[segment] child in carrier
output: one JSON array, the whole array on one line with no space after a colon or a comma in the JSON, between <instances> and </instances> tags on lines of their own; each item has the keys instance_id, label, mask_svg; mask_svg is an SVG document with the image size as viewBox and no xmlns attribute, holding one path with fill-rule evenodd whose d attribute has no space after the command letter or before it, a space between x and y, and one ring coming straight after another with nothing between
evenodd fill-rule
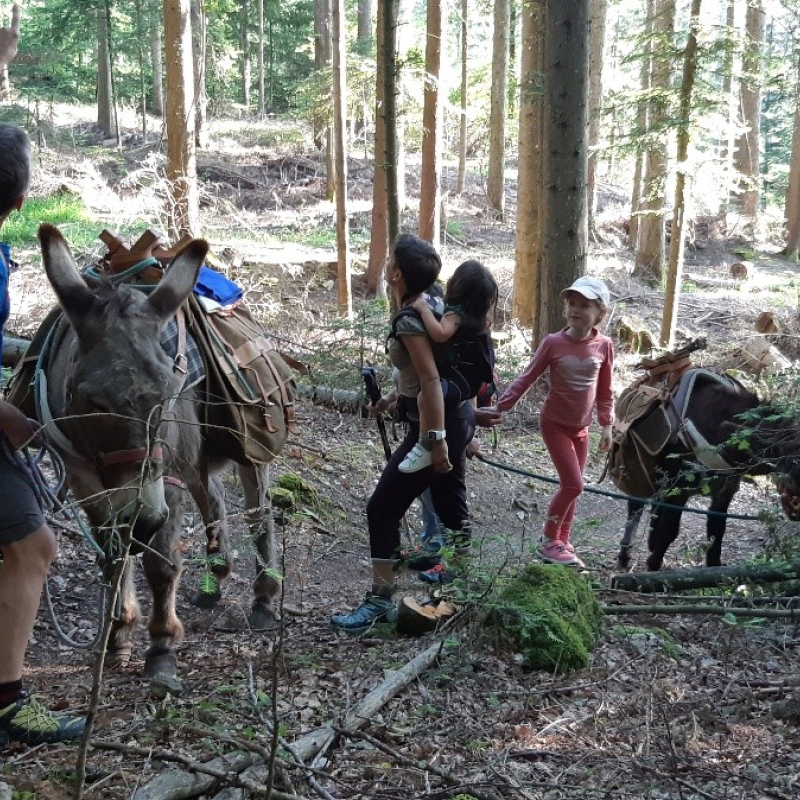
<instances>
[{"instance_id":1,"label":"child in carrier","mask_svg":"<svg viewBox=\"0 0 800 800\"><path fill-rule=\"evenodd\" d=\"M502 412L512 409L545 371L549 369L550 387L540 414L539 429L559 478L559 487L550 502L538 556L546 562L584 566L570 541L571 526L578 498L583 490L583 473L588 457L588 431L594 406L601 429L600 452L607 452L611 446L613 415L612 373L614 354L612 341L596 329L610 305L610 293L605 284L596 278L584 276L561 292L567 328L544 338L526 369L501 394L495 409Z\"/></svg>"},{"instance_id":2,"label":"child in carrier","mask_svg":"<svg viewBox=\"0 0 800 800\"><path fill-rule=\"evenodd\" d=\"M498 288L495 280L487 268L477 260L467 260L457 267L446 286L443 310L439 318L426 298L420 297L412 303L412 307L420 316L430 339L437 345L445 345L456 337L480 336L488 333L491 323L491 317L498 298ZM469 364L453 364L453 370L443 374L439 358L437 359L442 383L442 394L446 405L456 405L463 401L472 399L469 371L474 366ZM431 465L431 445L429 440L422 437L397 468L402 472L409 473L419 471ZM420 430L427 431L430 412L426 409L421 394L418 399L420 419ZM494 365L489 365L490 372Z\"/></svg>"}]
</instances>

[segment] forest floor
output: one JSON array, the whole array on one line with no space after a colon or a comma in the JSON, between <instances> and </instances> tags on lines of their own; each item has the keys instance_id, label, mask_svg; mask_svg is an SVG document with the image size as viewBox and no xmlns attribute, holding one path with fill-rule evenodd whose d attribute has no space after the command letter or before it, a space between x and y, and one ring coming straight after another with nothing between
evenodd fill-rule
<instances>
[{"instance_id":1,"label":"forest floor","mask_svg":"<svg viewBox=\"0 0 800 800\"><path fill-rule=\"evenodd\" d=\"M246 620L253 569L238 512L243 505L234 478L227 483L237 545L236 572L225 585L222 604L209 613L188 603L200 572L201 543L186 526L184 577L177 602L187 635L179 653L184 690L182 697L153 701L140 674L147 633L138 632L139 651L129 666L106 672L87 761L86 798L262 797L251 787L243 794L226 766L203 785L195 766L230 753L265 753L274 721L288 744L329 721L347 730L302 770L282 751L276 767L284 796L352 798L452 798L468 792L475 798L713 800L790 800L800 789L800 743L797 666L800 650L797 625L790 621L689 614L609 615L587 669L563 677L532 670L473 613L463 612L443 631L418 638L390 634L353 638L339 637L329 626L330 613L354 607L370 579L364 507L384 460L374 422L343 410L304 402L298 407L301 430L277 461L274 473L296 472L318 490L319 500L280 521L285 579L284 622L277 637L248 632ZM205 231L217 253L228 247L243 257L235 279L256 291L254 304L297 356L317 346L336 299L328 264L335 260L333 238L316 240L309 233L333 229L333 208L319 200L325 190L319 156L304 150L245 146L249 129L215 137L215 148L199 156ZM781 332L770 338L790 358L797 356L797 269L768 241L724 238L713 231L698 234L689 250L679 318L679 344L704 334L709 346L695 360L706 366L729 366L753 331L758 312L772 311ZM483 451L491 460L532 474L512 473L478 460L469 464L469 503L481 544L476 557L500 575L532 560L551 487L539 478L553 475L535 425L543 390L537 387L497 435L482 434ZM147 147L126 149L124 166L116 152L55 144L41 154L35 192L62 185L81 194L109 228L153 200ZM504 305L510 299L514 236L514 190L510 185L508 217L502 224L488 214L478 178L463 196L448 195L444 259L450 269L467 255L484 260L498 275ZM598 236L591 247L590 272L608 281L616 304L607 329L616 337L623 317L657 333L664 295L635 281L622 233L623 209L610 190L602 192ZM86 711L92 684L91 655L64 643L44 606L30 647L26 679L31 687L73 713ZM90 641L99 624L99 579L92 555L79 537L66 531L50 582L56 621L73 640ZM580 499L574 541L601 602L653 602L609 589L626 509L618 498L587 492ZM64 745L0 750L0 799L5 781L16 800L60 800L71 795L78 748ZM770 522L731 519L723 548L723 561L733 565L792 550L788 526L779 524L769 481L746 483L730 510L747 516L762 512ZM33 252L13 279L11 334L29 335L52 302ZM442 648L434 663L354 731L346 716L356 703L399 668L439 641ZM369 168L356 158L351 165L355 269L363 269L368 241ZM679 539L667 555L671 567L703 564L704 517L687 513ZM525 360L514 348L524 333L500 324L507 336L498 356L506 379ZM632 382L640 356L618 340L617 390ZM54 122L63 142L86 134L92 127L77 114ZM746 283L729 281L729 266L744 253L755 266ZM167 790L148 787L153 778L173 771L197 777ZM412 573L400 573L400 594L424 598L427 592ZM586 476L593 489L603 465L594 458ZM641 569L647 546L638 542L636 569ZM414 168L410 168L408 191L414 201ZM730 593L719 591L718 606L730 601ZM263 770L249 779L264 786Z\"/></svg>"}]
</instances>

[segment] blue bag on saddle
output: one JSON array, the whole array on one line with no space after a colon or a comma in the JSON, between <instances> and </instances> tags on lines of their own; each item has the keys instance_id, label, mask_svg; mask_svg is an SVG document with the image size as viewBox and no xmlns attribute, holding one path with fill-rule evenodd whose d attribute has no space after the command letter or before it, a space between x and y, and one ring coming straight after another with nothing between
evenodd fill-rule
<instances>
[{"instance_id":1,"label":"blue bag on saddle","mask_svg":"<svg viewBox=\"0 0 800 800\"><path fill-rule=\"evenodd\" d=\"M243 295L243 291L237 284L230 280L221 273L203 265L200 269L198 279L193 291L196 295L213 300L225 307L238 301Z\"/></svg>"}]
</instances>

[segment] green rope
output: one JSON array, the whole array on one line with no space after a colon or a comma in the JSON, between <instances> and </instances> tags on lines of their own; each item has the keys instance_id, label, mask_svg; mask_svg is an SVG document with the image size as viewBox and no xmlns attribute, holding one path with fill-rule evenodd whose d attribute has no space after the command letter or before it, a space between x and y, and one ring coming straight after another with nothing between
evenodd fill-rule
<instances>
[{"instance_id":1,"label":"green rope","mask_svg":"<svg viewBox=\"0 0 800 800\"><path fill-rule=\"evenodd\" d=\"M713 517L751 521L760 521L758 516L739 514L730 514L718 511L698 509L654 500L645 499L621 493L607 491L585 486L584 491L606 497L650 505L654 511L660 509L671 509ZM559 479L534 473L529 471L491 460L480 454L476 454L476 458L487 464L502 470L554 484L560 484Z\"/></svg>"}]
</instances>

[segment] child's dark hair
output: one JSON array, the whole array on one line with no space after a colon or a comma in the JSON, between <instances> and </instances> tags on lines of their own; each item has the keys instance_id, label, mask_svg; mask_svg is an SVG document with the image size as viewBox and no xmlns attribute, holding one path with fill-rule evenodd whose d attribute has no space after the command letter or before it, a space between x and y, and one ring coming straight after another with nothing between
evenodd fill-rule
<instances>
[{"instance_id":1,"label":"child's dark hair","mask_svg":"<svg viewBox=\"0 0 800 800\"><path fill-rule=\"evenodd\" d=\"M490 318L498 301L499 291L496 281L487 268L479 261L471 259L459 265L447 282L445 294L445 301L448 306L457 306L460 310L461 321L460 328L468 333L481 333L487 330L491 322Z\"/></svg>"},{"instance_id":2,"label":"child's dark hair","mask_svg":"<svg viewBox=\"0 0 800 800\"><path fill-rule=\"evenodd\" d=\"M30 150L27 136L21 129L16 126L8 124L0 124L0 215L5 214L28 189L30 180Z\"/></svg>"},{"instance_id":3,"label":"child's dark hair","mask_svg":"<svg viewBox=\"0 0 800 800\"><path fill-rule=\"evenodd\" d=\"M402 299L405 301L418 295L429 288L436 280L441 269L441 259L434 247L428 242L412 234L402 234L396 240L392 251L395 266L402 274L406 288L406 296Z\"/></svg>"}]
</instances>

